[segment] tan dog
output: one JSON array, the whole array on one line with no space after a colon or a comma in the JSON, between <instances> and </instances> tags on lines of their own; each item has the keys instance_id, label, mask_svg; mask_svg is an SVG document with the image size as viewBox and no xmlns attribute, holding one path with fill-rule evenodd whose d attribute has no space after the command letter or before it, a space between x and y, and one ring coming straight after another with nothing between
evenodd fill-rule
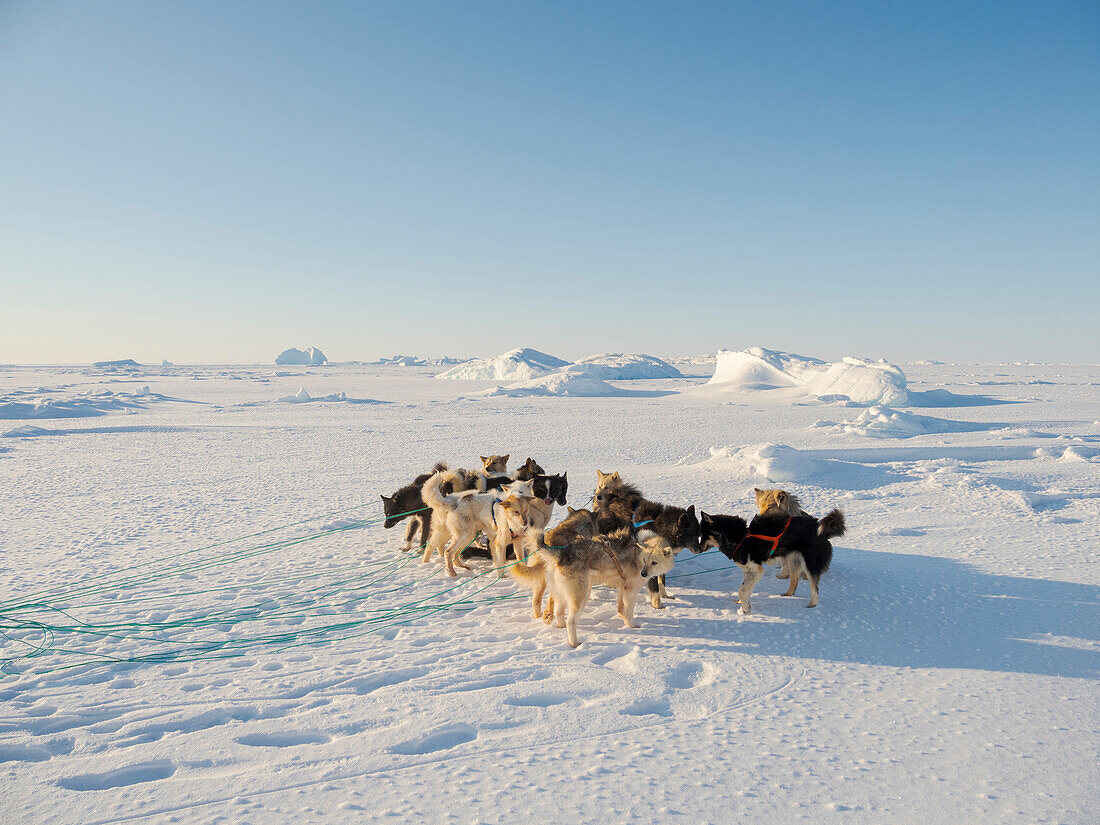
<instances>
[{"instance_id":1,"label":"tan dog","mask_svg":"<svg viewBox=\"0 0 1100 825\"><path fill-rule=\"evenodd\" d=\"M533 481L515 482L498 490L482 493L470 491L445 495L439 490L445 474L436 474L425 483L422 492L423 501L433 510L432 541L426 549L423 560L429 560L433 552L439 551L445 559L447 575L456 576L455 564L464 549L474 542L479 532L484 532L489 539L491 555L495 566L504 566L507 543L514 531L518 537L528 529L526 506L522 510L522 523L516 525L521 510L511 507L502 509L497 506L506 498L520 498L529 499L533 497ZM435 544L437 521L448 537L445 544ZM465 567L459 559L459 566Z\"/></svg>"},{"instance_id":2,"label":"tan dog","mask_svg":"<svg viewBox=\"0 0 1100 825\"><path fill-rule=\"evenodd\" d=\"M616 589L618 596L618 614L626 627L636 627L633 615L637 598L647 578L672 570L674 553L670 545L654 533L644 530L634 536L625 528L606 536L580 537L558 550L541 544L531 564L517 564L510 568L511 575L534 592L532 611L538 618L542 593L548 586L554 601L554 622L559 627L565 627L569 646L578 647L577 622L587 602L593 585L603 584Z\"/></svg>"},{"instance_id":3,"label":"tan dog","mask_svg":"<svg viewBox=\"0 0 1100 825\"><path fill-rule=\"evenodd\" d=\"M809 514L803 510L797 497L781 489L766 489L754 488L756 500L758 515L785 515L793 517ZM776 577L780 579L790 579L789 565L786 557L783 557ZM794 585L786 595L793 595L798 580L796 577ZM804 572L801 578L805 578Z\"/></svg>"}]
</instances>

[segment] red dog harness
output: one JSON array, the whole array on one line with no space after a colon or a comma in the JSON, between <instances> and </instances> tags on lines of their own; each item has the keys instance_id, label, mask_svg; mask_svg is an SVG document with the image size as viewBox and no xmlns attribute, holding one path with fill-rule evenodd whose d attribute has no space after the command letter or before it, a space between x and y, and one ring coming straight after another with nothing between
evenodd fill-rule
<instances>
[{"instance_id":1,"label":"red dog harness","mask_svg":"<svg viewBox=\"0 0 1100 825\"><path fill-rule=\"evenodd\" d=\"M741 545L748 539L756 539L772 543L771 549L768 554L767 558L771 558L777 550L781 539L787 530L791 522L791 517L788 518L783 528L777 536L769 536L747 533L745 537L739 543L735 551L740 549Z\"/></svg>"}]
</instances>

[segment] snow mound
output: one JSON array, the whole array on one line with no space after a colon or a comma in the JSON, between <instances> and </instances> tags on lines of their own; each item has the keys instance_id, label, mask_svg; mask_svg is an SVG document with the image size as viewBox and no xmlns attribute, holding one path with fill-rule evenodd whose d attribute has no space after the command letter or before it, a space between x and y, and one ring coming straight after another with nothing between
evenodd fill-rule
<instances>
[{"instance_id":1,"label":"snow mound","mask_svg":"<svg viewBox=\"0 0 1100 825\"><path fill-rule=\"evenodd\" d=\"M53 431L43 428L30 425L23 425L9 430L3 433L3 437L34 437L51 434Z\"/></svg>"},{"instance_id":2,"label":"snow mound","mask_svg":"<svg viewBox=\"0 0 1100 825\"><path fill-rule=\"evenodd\" d=\"M312 397L304 388L300 388L296 394L282 397L276 400L280 403L299 403L322 402L339 402L348 401L346 393L342 392L319 397Z\"/></svg>"},{"instance_id":3,"label":"snow mound","mask_svg":"<svg viewBox=\"0 0 1100 825\"><path fill-rule=\"evenodd\" d=\"M569 365L570 363L530 348L518 348L489 359L475 359L434 376L440 379L484 380L526 381L546 374Z\"/></svg>"},{"instance_id":4,"label":"snow mound","mask_svg":"<svg viewBox=\"0 0 1100 825\"><path fill-rule=\"evenodd\" d=\"M700 463L710 465L723 465L737 476L774 483L801 481L811 478L821 470L821 462L805 455L787 445L766 443L741 447L711 447L711 457Z\"/></svg>"},{"instance_id":5,"label":"snow mound","mask_svg":"<svg viewBox=\"0 0 1100 825\"><path fill-rule=\"evenodd\" d=\"M146 402L172 400L151 392L147 385L131 393L117 392L106 390L61 398L51 394L45 397L36 394L14 393L8 396L0 396L0 420L78 418L96 417L115 412L134 412L143 408Z\"/></svg>"},{"instance_id":6,"label":"snow mound","mask_svg":"<svg viewBox=\"0 0 1100 825\"><path fill-rule=\"evenodd\" d=\"M978 431L991 429L994 425L946 420L939 418L908 413L883 406L872 406L859 414L854 420L838 423L827 421L816 421L811 427L840 433L872 438L908 438L921 435Z\"/></svg>"},{"instance_id":7,"label":"snow mound","mask_svg":"<svg viewBox=\"0 0 1100 825\"><path fill-rule=\"evenodd\" d=\"M652 356L641 354L608 353L589 356L575 362L569 369L598 379L611 380L682 378L680 371L667 362Z\"/></svg>"},{"instance_id":8,"label":"snow mound","mask_svg":"<svg viewBox=\"0 0 1100 825\"><path fill-rule=\"evenodd\" d=\"M301 350L293 348L285 350L275 358L275 365L324 365L328 363L327 357L318 348L312 347L307 350Z\"/></svg>"},{"instance_id":9,"label":"snow mound","mask_svg":"<svg viewBox=\"0 0 1100 825\"><path fill-rule=\"evenodd\" d=\"M692 465L720 470L722 477L734 476L750 483L784 484L794 482L838 489L859 490L874 489L901 479L898 474L887 468L828 457L817 451L804 452L784 444L764 443L739 447L710 447L711 457Z\"/></svg>"},{"instance_id":10,"label":"snow mound","mask_svg":"<svg viewBox=\"0 0 1100 825\"><path fill-rule=\"evenodd\" d=\"M883 360L876 361L847 357L836 363L827 363L818 359L754 347L740 351L721 350L717 355L715 372L707 385L727 391L746 393L785 389L784 398L809 396L825 400L849 400L860 405L906 405L909 399L904 373L898 367Z\"/></svg>"},{"instance_id":11,"label":"snow mound","mask_svg":"<svg viewBox=\"0 0 1100 825\"><path fill-rule=\"evenodd\" d=\"M601 379L581 372L574 371L573 366L565 369L532 379L489 390L484 395L501 397L557 396L580 397L606 397L624 395L623 391L607 383Z\"/></svg>"}]
</instances>

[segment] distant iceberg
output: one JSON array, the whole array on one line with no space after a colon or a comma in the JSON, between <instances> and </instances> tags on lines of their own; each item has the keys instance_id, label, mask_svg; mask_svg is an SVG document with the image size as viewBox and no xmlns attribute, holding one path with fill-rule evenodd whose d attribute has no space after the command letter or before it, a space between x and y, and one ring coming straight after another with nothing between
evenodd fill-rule
<instances>
[{"instance_id":1,"label":"distant iceberg","mask_svg":"<svg viewBox=\"0 0 1100 825\"><path fill-rule=\"evenodd\" d=\"M314 346L307 350L301 350L294 348L287 349L278 355L275 360L275 365L292 365L296 366L317 365L324 365L329 362L325 354Z\"/></svg>"}]
</instances>

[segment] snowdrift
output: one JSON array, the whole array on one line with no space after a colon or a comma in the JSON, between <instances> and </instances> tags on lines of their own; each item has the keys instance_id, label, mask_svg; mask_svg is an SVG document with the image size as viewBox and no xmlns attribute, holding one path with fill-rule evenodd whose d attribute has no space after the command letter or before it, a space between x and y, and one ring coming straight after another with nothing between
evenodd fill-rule
<instances>
[{"instance_id":1,"label":"snowdrift","mask_svg":"<svg viewBox=\"0 0 1100 825\"><path fill-rule=\"evenodd\" d=\"M318 348L312 347L307 350L301 350L293 348L285 350L275 358L275 365L291 365L295 366L312 365L324 365L328 363L327 357Z\"/></svg>"},{"instance_id":2,"label":"snowdrift","mask_svg":"<svg viewBox=\"0 0 1100 825\"><path fill-rule=\"evenodd\" d=\"M569 362L530 348L518 348L489 359L476 359L457 366L434 377L441 379L526 381L546 374L569 365Z\"/></svg>"},{"instance_id":3,"label":"snowdrift","mask_svg":"<svg viewBox=\"0 0 1100 825\"><path fill-rule=\"evenodd\" d=\"M503 397L556 396L581 397L606 397L632 394L615 387L598 378L579 372L574 371L572 366L537 378L500 387L488 391L483 395Z\"/></svg>"},{"instance_id":4,"label":"snowdrift","mask_svg":"<svg viewBox=\"0 0 1100 825\"><path fill-rule=\"evenodd\" d=\"M860 405L907 405L909 398L904 374L898 367L883 360L877 361L848 357L834 363L789 353L754 347L740 351L720 351L717 356L715 373L706 386L725 391L743 393L783 390L780 394L786 401L798 397L813 397L825 400L849 400Z\"/></svg>"},{"instance_id":5,"label":"snowdrift","mask_svg":"<svg viewBox=\"0 0 1100 825\"><path fill-rule=\"evenodd\" d=\"M667 362L652 356L641 354L608 353L589 356L573 363L570 369L585 375L604 380L624 380L682 378L680 371Z\"/></svg>"},{"instance_id":6,"label":"snowdrift","mask_svg":"<svg viewBox=\"0 0 1100 825\"><path fill-rule=\"evenodd\" d=\"M842 422L822 421L815 422L811 427L839 433L872 438L897 438L901 439L930 434L973 432L989 430L999 426L984 423L957 421L908 413L883 406L872 406L859 414L854 420Z\"/></svg>"},{"instance_id":7,"label":"snowdrift","mask_svg":"<svg viewBox=\"0 0 1100 825\"><path fill-rule=\"evenodd\" d=\"M79 395L59 396L47 390L40 390L33 393L16 392L0 397L0 420L12 420L78 418L96 417L115 412L132 412L142 409L149 402L171 400L150 391L147 385L134 392L128 393L106 390Z\"/></svg>"},{"instance_id":8,"label":"snowdrift","mask_svg":"<svg viewBox=\"0 0 1100 825\"><path fill-rule=\"evenodd\" d=\"M898 479L890 469L827 457L817 452L801 451L788 445L771 443L762 443L745 446L710 447L711 457L693 465L719 469L724 476L728 474L752 483L782 484L795 482L851 490L873 489Z\"/></svg>"}]
</instances>

